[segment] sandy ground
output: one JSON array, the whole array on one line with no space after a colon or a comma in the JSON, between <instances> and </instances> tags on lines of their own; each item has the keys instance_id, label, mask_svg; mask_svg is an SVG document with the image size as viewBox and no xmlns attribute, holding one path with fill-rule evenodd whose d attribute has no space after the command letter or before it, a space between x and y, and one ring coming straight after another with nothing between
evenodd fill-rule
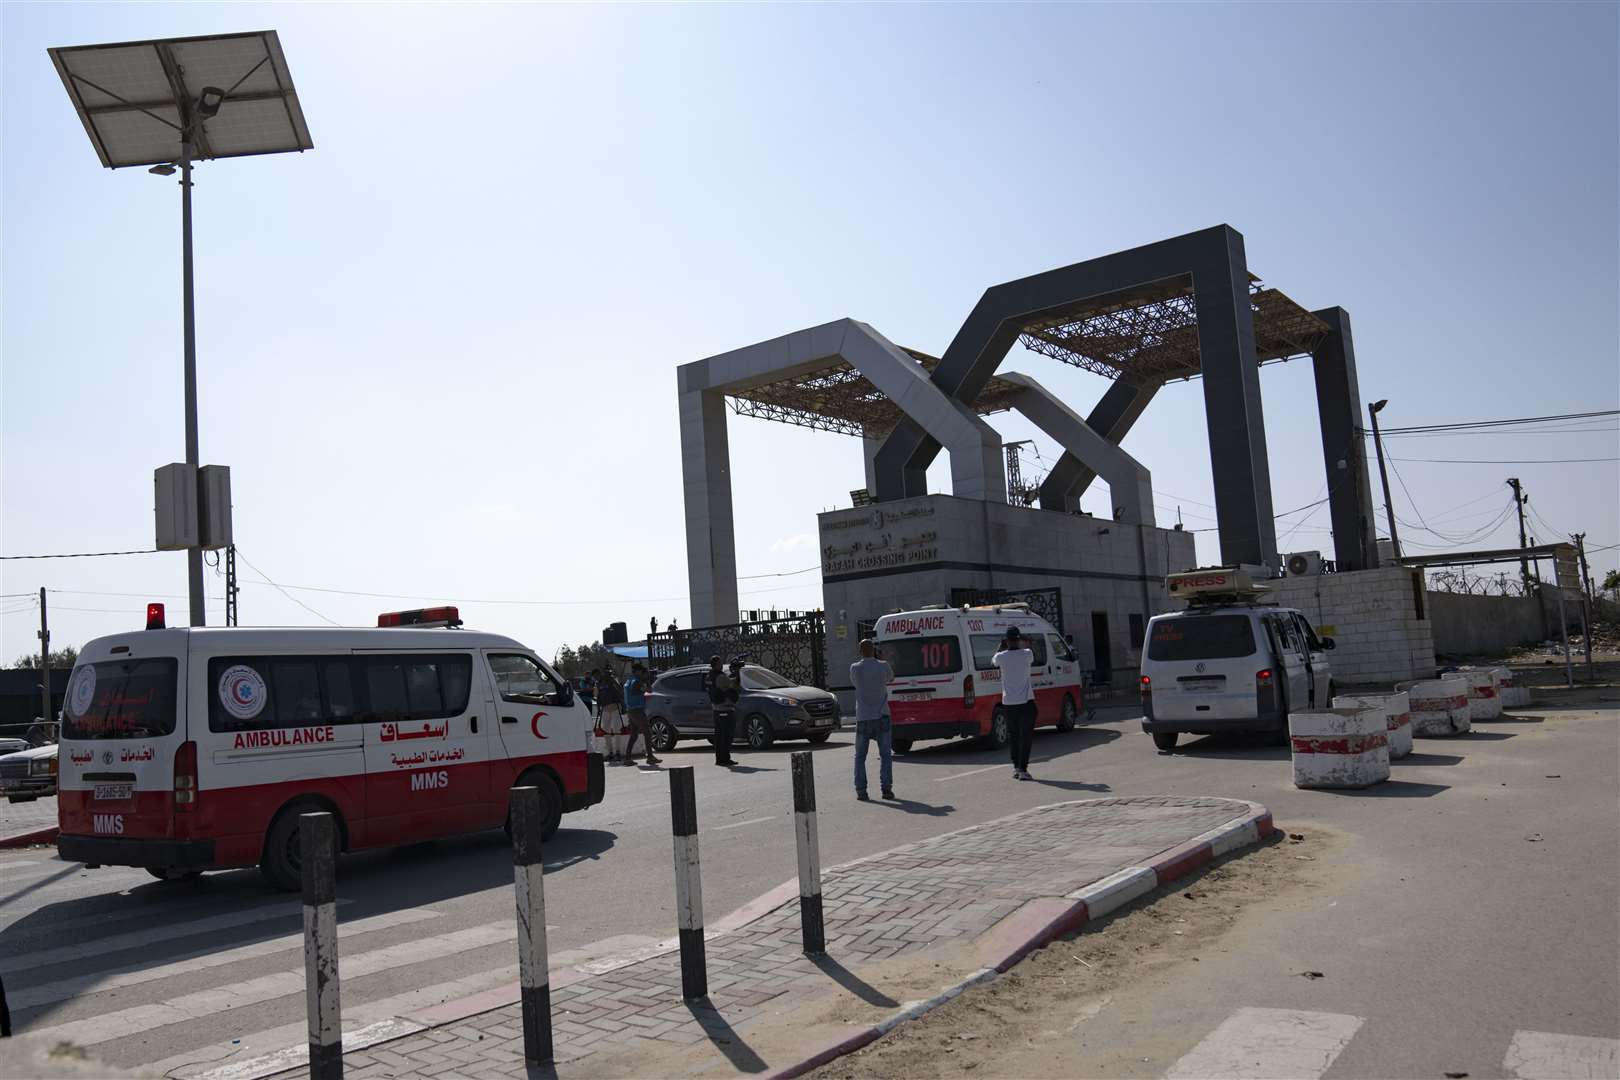
<instances>
[{"instance_id":1,"label":"sandy ground","mask_svg":"<svg viewBox=\"0 0 1620 1080\"><path fill-rule=\"evenodd\" d=\"M1085 1075L1077 1059L1086 1046L1084 1027L1122 987L1149 979L1170 979L1223 947L1222 939L1239 917L1262 918L1267 907L1295 902L1325 881L1328 856L1343 840L1318 828L1308 835L1295 833L1218 863L1196 876L1163 889L1036 952L1000 978L974 989L874 1044L808 1075L823 1080L869 1078L925 1078L983 1072L988 1076L1071 1077Z\"/></svg>"}]
</instances>

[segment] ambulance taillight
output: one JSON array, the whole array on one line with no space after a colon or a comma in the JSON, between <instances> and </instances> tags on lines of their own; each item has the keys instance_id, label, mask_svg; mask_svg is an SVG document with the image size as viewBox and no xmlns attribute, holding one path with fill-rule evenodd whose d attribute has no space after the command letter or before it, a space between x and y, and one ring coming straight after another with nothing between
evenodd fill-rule
<instances>
[{"instance_id":1,"label":"ambulance taillight","mask_svg":"<svg viewBox=\"0 0 1620 1080\"><path fill-rule=\"evenodd\" d=\"M149 602L146 607L146 630L160 630L166 628L165 617L165 605L157 602Z\"/></svg>"}]
</instances>

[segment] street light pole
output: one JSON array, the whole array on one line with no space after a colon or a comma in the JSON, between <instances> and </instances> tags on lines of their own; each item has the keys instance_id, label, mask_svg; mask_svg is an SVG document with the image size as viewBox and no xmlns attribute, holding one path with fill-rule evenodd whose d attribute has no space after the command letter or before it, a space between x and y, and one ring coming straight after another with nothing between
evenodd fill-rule
<instances>
[{"instance_id":1,"label":"street light pole","mask_svg":"<svg viewBox=\"0 0 1620 1080\"><path fill-rule=\"evenodd\" d=\"M1388 480L1377 415L1387 404L1387 399L1382 399L1368 405L1383 493L1385 501L1393 555L1396 560L1401 557L1401 553Z\"/></svg>"},{"instance_id":2,"label":"street light pole","mask_svg":"<svg viewBox=\"0 0 1620 1080\"><path fill-rule=\"evenodd\" d=\"M200 465L194 311L194 287L192 221L192 159L194 151L189 129L192 119L187 116L188 129L183 141L180 167L182 195L184 388L186 463L194 467ZM188 587L191 627L206 626L202 548L193 546L187 550Z\"/></svg>"}]
</instances>

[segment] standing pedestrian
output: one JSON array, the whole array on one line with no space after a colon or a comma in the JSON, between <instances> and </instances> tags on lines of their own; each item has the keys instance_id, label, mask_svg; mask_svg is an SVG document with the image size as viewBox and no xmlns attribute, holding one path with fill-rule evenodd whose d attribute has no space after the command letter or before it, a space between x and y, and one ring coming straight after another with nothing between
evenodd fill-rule
<instances>
[{"instance_id":1,"label":"standing pedestrian","mask_svg":"<svg viewBox=\"0 0 1620 1080\"><path fill-rule=\"evenodd\" d=\"M736 698L732 681L723 667L719 655L710 656L710 666L704 677L703 684L709 695L713 717L715 760L716 765L730 767L736 764L730 755L734 730Z\"/></svg>"},{"instance_id":2,"label":"standing pedestrian","mask_svg":"<svg viewBox=\"0 0 1620 1080\"><path fill-rule=\"evenodd\" d=\"M1001 671L1002 706L1006 720L1014 778L1018 780L1032 780L1028 767L1032 741L1037 715L1031 680L1033 652L1023 645L1019 630L1013 626L1007 630L1000 650L992 658L992 664Z\"/></svg>"},{"instance_id":3,"label":"standing pedestrian","mask_svg":"<svg viewBox=\"0 0 1620 1080\"><path fill-rule=\"evenodd\" d=\"M854 783L858 801L870 801L867 789L866 759L869 745L875 739L878 747L881 796L886 800L896 800L892 782L892 719L888 705L888 686L894 677L891 665L877 657L875 640L866 637L858 644L861 658L850 666L851 683L855 690L856 730L854 765Z\"/></svg>"},{"instance_id":4,"label":"standing pedestrian","mask_svg":"<svg viewBox=\"0 0 1620 1080\"><path fill-rule=\"evenodd\" d=\"M598 679L596 697L599 713L599 725L605 735L608 764L628 765L629 761L624 752L625 730L622 689L612 670L608 668L603 670Z\"/></svg>"},{"instance_id":5,"label":"standing pedestrian","mask_svg":"<svg viewBox=\"0 0 1620 1080\"><path fill-rule=\"evenodd\" d=\"M645 764L650 767L659 765L659 759L654 756L650 733L646 718L645 703L646 693L651 680L644 665L636 661L632 666L631 675L624 685L624 701L629 730L628 742L625 751L627 761L633 762L635 745L638 734L645 744Z\"/></svg>"}]
</instances>

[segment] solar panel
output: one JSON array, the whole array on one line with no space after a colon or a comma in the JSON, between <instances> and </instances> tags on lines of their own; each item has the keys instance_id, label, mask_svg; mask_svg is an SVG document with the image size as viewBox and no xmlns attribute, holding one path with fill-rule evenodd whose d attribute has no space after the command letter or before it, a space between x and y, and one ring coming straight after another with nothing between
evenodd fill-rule
<instances>
[{"instance_id":1,"label":"solar panel","mask_svg":"<svg viewBox=\"0 0 1620 1080\"><path fill-rule=\"evenodd\" d=\"M313 146L276 32L266 31L48 49L53 61L103 166L114 168L172 163L182 157L182 138L188 119L193 123L192 158L196 160L307 150ZM196 103L206 87L225 93L215 116L194 115Z\"/></svg>"}]
</instances>

